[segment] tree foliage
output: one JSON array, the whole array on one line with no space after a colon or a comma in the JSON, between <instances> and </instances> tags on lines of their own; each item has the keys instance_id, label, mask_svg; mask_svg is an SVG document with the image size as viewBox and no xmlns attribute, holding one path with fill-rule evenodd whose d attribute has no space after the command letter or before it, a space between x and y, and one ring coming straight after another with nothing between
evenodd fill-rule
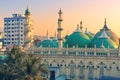
<instances>
[{"instance_id":1,"label":"tree foliage","mask_svg":"<svg viewBox=\"0 0 120 80\"><path fill-rule=\"evenodd\" d=\"M27 54L22 51L19 47L16 46L15 45L11 51L6 53L7 57L7 58L3 60L0 64L0 80L47 80L41 76L41 73L49 74L48 73L47 69L43 68L42 65L44 64L41 64L41 59L40 57L35 55L36 54Z\"/></svg>"}]
</instances>

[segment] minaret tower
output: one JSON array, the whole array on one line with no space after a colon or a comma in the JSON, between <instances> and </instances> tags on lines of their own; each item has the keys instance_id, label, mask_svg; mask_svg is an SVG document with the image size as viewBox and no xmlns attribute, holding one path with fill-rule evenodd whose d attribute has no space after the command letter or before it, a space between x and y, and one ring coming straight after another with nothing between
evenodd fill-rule
<instances>
[{"instance_id":1,"label":"minaret tower","mask_svg":"<svg viewBox=\"0 0 120 80\"><path fill-rule=\"evenodd\" d=\"M25 49L26 48L30 48L33 41L33 26L31 18L31 14L29 8L27 6L27 9L25 11L25 18L26 18L25 22L24 35L24 41L25 39L24 44Z\"/></svg>"},{"instance_id":2,"label":"minaret tower","mask_svg":"<svg viewBox=\"0 0 120 80\"><path fill-rule=\"evenodd\" d=\"M59 46L60 49L62 46L62 33L61 32L63 29L61 25L62 20L63 21L61 16L62 14L61 8L58 13L59 14L58 23L58 28L57 29L58 33L57 37Z\"/></svg>"}]
</instances>

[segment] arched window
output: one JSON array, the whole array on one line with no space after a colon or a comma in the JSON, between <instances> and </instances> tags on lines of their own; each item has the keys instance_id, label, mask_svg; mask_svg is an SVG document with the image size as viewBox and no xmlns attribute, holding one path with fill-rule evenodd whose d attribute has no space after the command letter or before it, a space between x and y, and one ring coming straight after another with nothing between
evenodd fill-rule
<instances>
[{"instance_id":1,"label":"arched window","mask_svg":"<svg viewBox=\"0 0 120 80\"><path fill-rule=\"evenodd\" d=\"M70 79L74 79L75 77L75 65L73 61L71 61L70 65L69 63L70 73Z\"/></svg>"},{"instance_id":2,"label":"arched window","mask_svg":"<svg viewBox=\"0 0 120 80\"><path fill-rule=\"evenodd\" d=\"M84 70L85 66L81 60L79 66L78 64L79 70L79 77L80 79L84 79L85 74L84 76Z\"/></svg>"},{"instance_id":3,"label":"arched window","mask_svg":"<svg viewBox=\"0 0 120 80\"><path fill-rule=\"evenodd\" d=\"M99 67L99 77L105 76L104 75L104 68L107 66L102 62L100 62L97 67L98 69Z\"/></svg>"},{"instance_id":4,"label":"arched window","mask_svg":"<svg viewBox=\"0 0 120 80\"><path fill-rule=\"evenodd\" d=\"M56 60L52 60L54 61L50 64L52 64L51 67L58 67L59 65L57 61Z\"/></svg>"},{"instance_id":5,"label":"arched window","mask_svg":"<svg viewBox=\"0 0 120 80\"><path fill-rule=\"evenodd\" d=\"M66 64L64 60L61 62L60 69L60 74L63 75L64 74L65 76L66 72Z\"/></svg>"},{"instance_id":6,"label":"arched window","mask_svg":"<svg viewBox=\"0 0 120 80\"><path fill-rule=\"evenodd\" d=\"M88 78L89 80L93 80L93 71L94 67L92 62L91 61L89 62L87 68L88 66Z\"/></svg>"}]
</instances>

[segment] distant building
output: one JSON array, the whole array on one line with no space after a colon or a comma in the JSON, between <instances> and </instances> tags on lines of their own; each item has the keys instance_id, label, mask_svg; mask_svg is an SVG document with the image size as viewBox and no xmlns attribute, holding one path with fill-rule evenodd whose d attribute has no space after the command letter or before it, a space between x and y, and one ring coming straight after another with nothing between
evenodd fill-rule
<instances>
[{"instance_id":1,"label":"distant building","mask_svg":"<svg viewBox=\"0 0 120 80\"><path fill-rule=\"evenodd\" d=\"M14 45L22 46L27 47L25 46L30 46L30 44L32 41L33 36L32 31L33 33L32 22L30 16L31 14L28 8L27 8L24 15L20 14L13 14L12 17L4 18L4 46L8 47L9 48L10 48Z\"/></svg>"}]
</instances>

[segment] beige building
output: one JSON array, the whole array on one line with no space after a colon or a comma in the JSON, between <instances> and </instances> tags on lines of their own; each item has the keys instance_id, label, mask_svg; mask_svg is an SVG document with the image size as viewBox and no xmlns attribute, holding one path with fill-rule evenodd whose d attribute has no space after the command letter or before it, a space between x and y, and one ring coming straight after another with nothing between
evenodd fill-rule
<instances>
[{"instance_id":1,"label":"beige building","mask_svg":"<svg viewBox=\"0 0 120 80\"><path fill-rule=\"evenodd\" d=\"M115 78L120 77L120 45L119 47L120 42L119 39L112 30L107 27L106 18L105 20L104 27L94 35L92 34L86 29L86 31L83 31L82 20L80 23L80 27L78 24L75 31L69 35L66 35L64 41L63 40L62 31L63 29L61 25L62 23L62 12L60 9L58 13L59 14L58 23L58 27L57 32L58 30L58 34L57 38L53 39L53 40L48 37L48 34L45 39L40 42L37 46L32 47L25 51L34 52L37 56L41 56L43 65L44 64L46 64L46 68L50 71L50 76L43 74L43 76L48 78L48 80L90 80L97 80L102 79L105 77L109 80L109 78Z\"/></svg>"}]
</instances>

